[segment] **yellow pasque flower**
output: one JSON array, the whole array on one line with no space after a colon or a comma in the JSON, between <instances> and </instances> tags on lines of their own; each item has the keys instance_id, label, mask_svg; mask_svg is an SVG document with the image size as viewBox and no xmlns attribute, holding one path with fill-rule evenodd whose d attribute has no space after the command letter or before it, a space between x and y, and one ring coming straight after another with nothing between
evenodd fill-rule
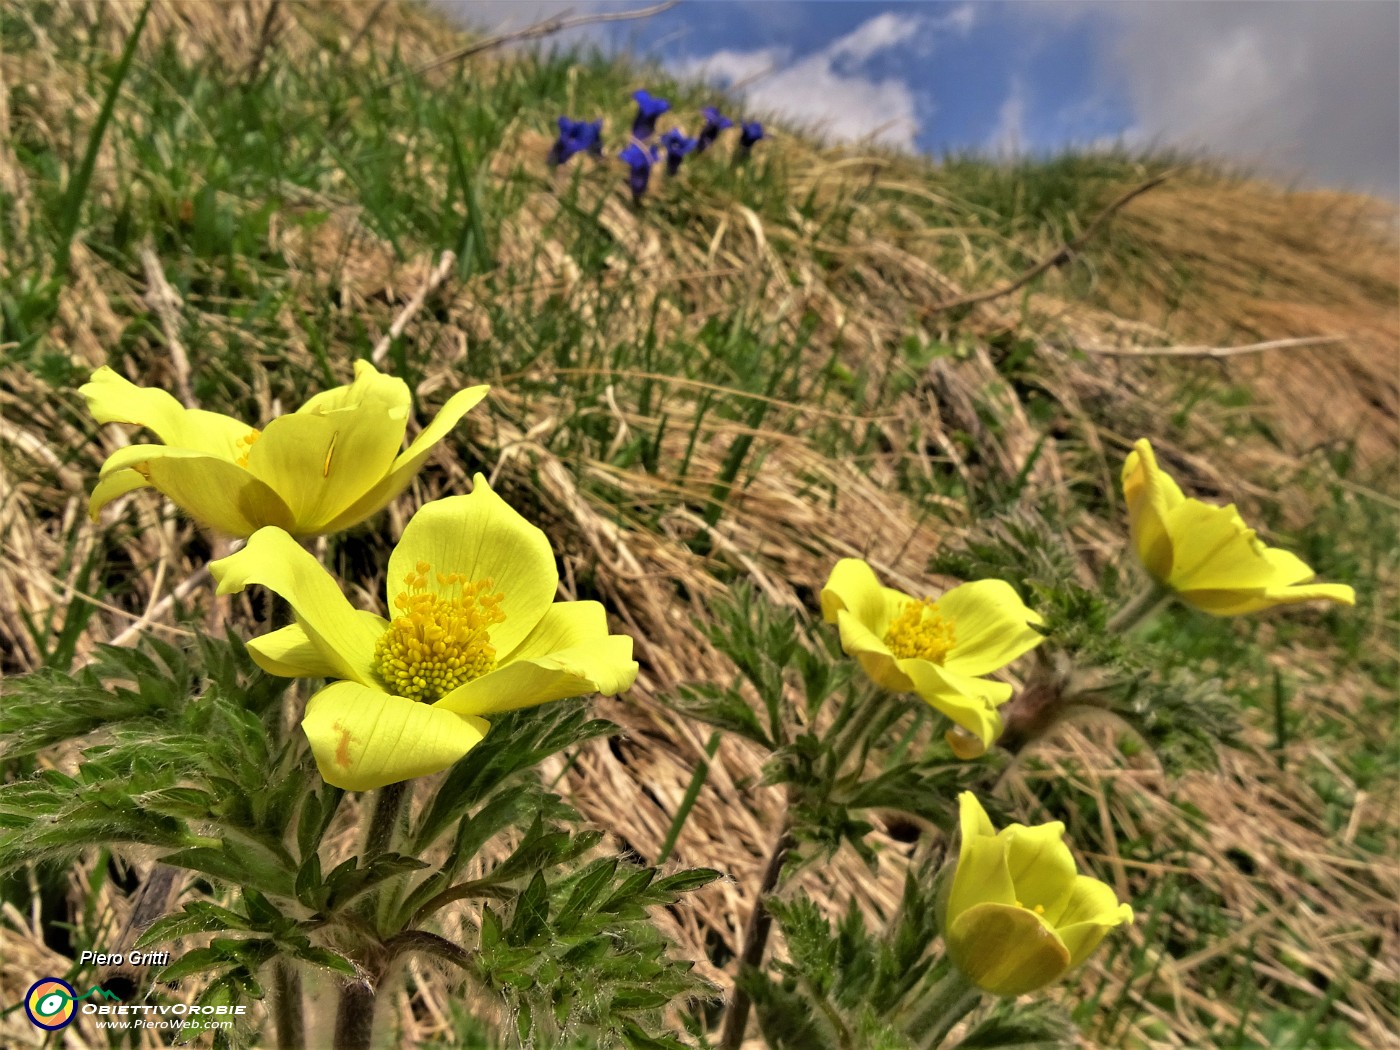
<instances>
[{"instance_id":1,"label":"yellow pasque flower","mask_svg":"<svg viewBox=\"0 0 1400 1050\"><path fill-rule=\"evenodd\" d=\"M425 504L408 523L387 564L390 620L352 607L327 571L281 528L259 529L241 550L209 565L223 595L257 583L279 593L291 605L296 623L248 642L253 659L270 674L339 679L310 698L302 724L325 782L350 790L366 790L445 769L479 743L490 727L484 716L594 692L613 695L629 687L637 675L630 637L609 634L603 607L595 601L554 602L559 577L546 535L510 508L478 473L471 493Z\"/></svg>"},{"instance_id":2,"label":"yellow pasque flower","mask_svg":"<svg viewBox=\"0 0 1400 1050\"><path fill-rule=\"evenodd\" d=\"M868 676L880 686L895 691L912 691L979 739L984 749L1001 733L1001 720L994 708L1011 697L1012 686L980 677L1003 667L1041 643L1044 637L1028 625L1043 622L1041 617L1023 604L1011 585L999 580L974 581L955 587L936 600L920 600L881 585L872 568L863 560L850 558L838 561L820 595L824 621L838 625L843 651L856 658Z\"/></svg>"},{"instance_id":3,"label":"yellow pasque flower","mask_svg":"<svg viewBox=\"0 0 1400 1050\"><path fill-rule=\"evenodd\" d=\"M1351 586L1336 584L1302 584L1315 575L1308 565L1290 552L1266 546L1244 522L1234 505L1219 507L1185 496L1172 478L1159 469L1149 441L1141 439L1127 457L1122 474L1122 484L1129 515L1131 540L1145 570L1184 602L1204 612L1219 616L1237 615L1275 606L1320 599L1353 605L1356 597Z\"/></svg>"},{"instance_id":4,"label":"yellow pasque flower","mask_svg":"<svg viewBox=\"0 0 1400 1050\"><path fill-rule=\"evenodd\" d=\"M94 521L104 505L132 490L148 486L156 488L203 525L233 536L247 537L263 526L276 526L301 537L341 531L375 513L405 489L432 450L470 409L482 400L489 388L479 385L453 394L433 421L401 452L412 400L405 381L379 373L368 361L358 360L353 383L316 394L296 412L276 418L260 431L223 414L184 407L165 390L137 387L109 367L98 368L80 391L98 423L126 423L147 427L163 444L140 444L116 450L103 465L88 508Z\"/></svg>"},{"instance_id":5,"label":"yellow pasque flower","mask_svg":"<svg viewBox=\"0 0 1400 1050\"><path fill-rule=\"evenodd\" d=\"M1077 872L1073 856L1062 840L1064 825L1058 821L1034 827L1013 824L997 833L974 794L964 791L960 796L961 848L948 895L943 936L951 959L975 985L997 996L1012 997L1044 987L1084 961L1111 928L1134 919L1131 906L1118 902L1112 887Z\"/></svg>"}]
</instances>

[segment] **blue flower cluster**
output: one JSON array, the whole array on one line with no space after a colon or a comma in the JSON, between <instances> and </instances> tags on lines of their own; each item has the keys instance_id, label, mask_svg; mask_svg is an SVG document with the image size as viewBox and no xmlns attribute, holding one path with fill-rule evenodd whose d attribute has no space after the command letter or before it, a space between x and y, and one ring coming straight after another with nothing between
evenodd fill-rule
<instances>
[{"instance_id":1,"label":"blue flower cluster","mask_svg":"<svg viewBox=\"0 0 1400 1050\"><path fill-rule=\"evenodd\" d=\"M735 122L713 107L706 107L702 110L705 122L697 138L690 138L679 126L669 129L659 136L660 147L646 143L655 134L657 120L671 109L670 101L640 89L632 96L638 107L630 129L631 142L617 154L617 159L629 166L628 182L634 202L640 201L649 184L652 167L658 163L664 150L667 174L672 177L678 173L683 160L690 153L701 153L714 144L721 132L735 126ZM589 122L560 116L558 120L559 134L548 155L548 162L554 166L564 164L577 153L586 152L602 157L602 119ZM757 121L741 123L737 158L746 159L754 144L765 137L763 125Z\"/></svg>"}]
</instances>

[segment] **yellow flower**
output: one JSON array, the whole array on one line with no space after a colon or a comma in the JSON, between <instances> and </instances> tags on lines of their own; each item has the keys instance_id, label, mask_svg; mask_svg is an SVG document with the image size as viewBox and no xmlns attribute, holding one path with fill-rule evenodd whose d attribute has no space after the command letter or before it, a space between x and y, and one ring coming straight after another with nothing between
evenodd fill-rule
<instances>
[{"instance_id":1,"label":"yellow flower","mask_svg":"<svg viewBox=\"0 0 1400 1050\"><path fill-rule=\"evenodd\" d=\"M1130 905L1118 902L1112 887L1090 877L1077 874L1073 856L1062 840L1064 825L1058 821L1034 827L1014 824L997 833L972 792L960 794L961 846L947 901L944 938L951 959L975 985L992 994L1011 997L1044 987L1084 961L1111 928L1134 919Z\"/></svg>"},{"instance_id":2,"label":"yellow flower","mask_svg":"<svg viewBox=\"0 0 1400 1050\"><path fill-rule=\"evenodd\" d=\"M1139 439L1123 464L1122 484L1129 515L1131 539L1141 562L1150 575L1186 603L1206 613L1221 616L1238 615L1274 606L1321 599L1352 605L1356 599L1352 587L1339 584L1302 584L1314 575L1312 568L1291 553L1266 546L1244 522L1233 504L1222 508L1185 496L1172 478L1159 469L1149 441Z\"/></svg>"},{"instance_id":3,"label":"yellow flower","mask_svg":"<svg viewBox=\"0 0 1400 1050\"><path fill-rule=\"evenodd\" d=\"M1028 625L1043 622L1041 617L1023 604L1010 584L995 579L960 584L936 600L919 600L882 585L866 561L848 558L837 562L820 597L824 621L838 624L843 650L857 659L866 673L878 685L894 691L912 691L977 738L985 749L1001 732L1001 720L994 708L1011 697L1012 686L980 677L1005 666L1043 641L1043 636Z\"/></svg>"},{"instance_id":4,"label":"yellow flower","mask_svg":"<svg viewBox=\"0 0 1400 1050\"><path fill-rule=\"evenodd\" d=\"M130 446L114 452L103 465L88 508L94 521L104 505L133 489L155 487L204 526L245 538L263 526L276 526L301 537L342 531L376 512L404 490L432 450L490 388L480 385L452 395L434 420L401 452L412 400L404 380L379 373L368 361L356 361L354 383L315 395L296 412L276 418L260 431L223 414L184 407L166 391L137 387L108 367L99 368L80 390L97 422L138 424L153 432L163 444Z\"/></svg>"},{"instance_id":5,"label":"yellow flower","mask_svg":"<svg viewBox=\"0 0 1400 1050\"><path fill-rule=\"evenodd\" d=\"M410 521L387 563L390 620L352 607L327 571L282 529L258 530L239 552L209 565L223 595L260 583L287 599L296 623L248 642L253 659L270 674L339 679L311 697L302 724L325 782L350 790L365 790L442 770L464 756L490 729L485 716L596 691L611 695L630 687L637 674L630 637L609 634L603 607L594 601L554 602L559 575L545 534L510 508L478 473L472 493L425 504Z\"/></svg>"}]
</instances>

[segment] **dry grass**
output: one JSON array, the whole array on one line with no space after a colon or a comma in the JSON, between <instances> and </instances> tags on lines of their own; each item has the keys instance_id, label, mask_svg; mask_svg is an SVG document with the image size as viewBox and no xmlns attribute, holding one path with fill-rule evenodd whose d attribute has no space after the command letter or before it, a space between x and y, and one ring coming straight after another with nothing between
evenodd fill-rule
<instances>
[{"instance_id":1,"label":"dry grass","mask_svg":"<svg viewBox=\"0 0 1400 1050\"><path fill-rule=\"evenodd\" d=\"M621 741L587 748L559 783L580 810L645 857L655 857L708 734L656 702L682 683L727 673L698 628L710 600L737 571L777 603L807 608L835 557L860 554L897 584L922 590L929 555L971 523L954 499L918 506L900 487L903 474L1014 477L1044 433L993 359L1006 336L1031 341L1043 387L1055 401L1055 424L1022 497L1062 505L1075 484L1112 490L1121 453L1135 436L1173 431L1163 394L1184 376L1201 373L1250 388L1280 441L1237 439L1220 414L1201 412L1182 441L1160 441L1188 487L1237 499L1247 515L1274 495L1260 479L1284 476L1316 447L1355 439L1366 463L1394 462L1397 445L1397 293L1393 218L1374 202L1186 173L1128 206L1112 230L1139 243L1139 267L1099 272L1087 300L1070 275L1051 273L1027 300L996 300L955 319L933 314L924 332L965 350L915 370L896 352L913 316L929 304L1015 276L1005 237L973 224L927 229L901 200L952 194L937 170L905 158L847 156L779 135L769 151L801 199L811 186L837 197L854 183L872 187L839 245L798 216L765 217L736 200L697 195L687 230L627 208L612 173L589 173L581 190L628 265L589 277L557 235L559 202L542 165L525 171L530 189L502 225L498 269L533 275L510 292L522 317L562 298L618 344L636 342L657 298L661 328L679 339L733 310L745 286L769 289L749 306L783 340L815 315L808 369L832 356L906 390L875 409L780 402L757 433L767 458L732 500L703 558L688 545L738 424L702 410L703 383L661 376L668 427L655 474L602 457L561 458L548 439L577 416L573 370L535 363L527 378L559 380L554 396L521 395L498 379L489 417L471 419L471 448L501 488L538 499L563 562L565 598L586 572L636 644L643 673L627 698L594 705L626 730ZM1069 729L1044 756L1047 768L1009 773L1004 788L1030 811L1034 777L1066 777L1103 801L1103 832L1159 842L1225 905L1237 934L1143 975L1092 963L1078 983L1121 988L1141 1009L1111 1045L1215 1046L1233 1028L1237 1003L1215 1001L1197 972L1219 953L1251 951L1260 974L1314 996L1371 957L1370 978L1350 984L1336 1005L1359 1046L1394 1045L1395 1008L1372 989L1400 980L1393 778L1385 794L1358 795L1347 835L1329 835L1313 788L1279 767L1258 730L1214 772L1170 782L1152 767L1132 768L1094 732ZM19 614L48 623L78 594L78 571L95 544L129 566L127 590L102 599L79 643L79 656L138 622L168 638L183 634L164 598L210 555L190 524L146 492L124 500L110 519L137 523L118 530L87 525L84 493L102 460L124 438L112 427L90 440L71 392L55 391L32 372L12 365L1 370L0 639L7 674L34 669L42 657ZM194 61L218 54L228 63L321 61L354 40L360 52L392 23L410 66L450 49L453 33L425 15L393 4L356 40L371 7L282 6L269 31L266 4L156 5L144 48L169 39ZM781 804L777 791L757 787L760 755L725 740L675 852L676 863L712 865L731 873L670 924L682 953L705 964L707 939L737 944ZM308 314L329 288L374 335L384 332L436 261L421 245L400 263L346 190L289 204L273 235ZM142 305L142 278L79 246L48 343L83 368L101 364ZM503 293L486 274L440 291L421 351L435 363L417 394L434 403L465 374L491 374L494 334L482 298ZM29 132L61 138L64 113L87 125L101 101L56 44L31 54L0 56L6 83L42 76L46 102L22 114ZM879 835L882 862L875 876L851 856L792 879L837 909L854 897L874 915L890 914L898 898L909 847ZM1239 343L1317 334L1347 336L1341 347L1269 352L1230 361L1084 358L1074 347ZM9 911L0 927L0 998L12 1003L34 975L57 967L33 933L41 920ZM0 96L0 165L12 203L7 234L18 245L33 207L6 135L17 117ZM390 518L395 534L417 503L463 488L469 469L444 453ZM423 1012L401 1008L404 1039L447 1031L444 975L421 974ZM1121 524L1112 512L1079 520L1073 539L1090 566L1118 556ZM829 456L813 433L828 420L877 429L882 439L862 458ZM1124 893L1141 892L1160 871L1108 849L1091 860ZM134 20L134 4L71 4L63 15L84 24L103 19L109 41ZM657 430L660 409L604 401L619 436ZM149 386L174 379L157 335L129 354ZM1334 761L1347 741L1295 739L1286 769ZM1354 683L1318 686L1309 698L1355 721L1362 699ZM313 367L307 345L268 337L254 347L267 362ZM493 170L505 178L515 157L544 155L540 131L519 128ZM1276 657L1304 674L1326 667L1322 654L1296 644ZM1377 857L1354 846L1357 830L1382 828L1391 856ZM116 164L100 156L93 199L114 200ZM227 317L187 302L215 344ZM37 1045L12 1015L0 1022L7 1045ZM1033 258L1055 250L1054 238L1021 237L1015 249ZM291 221L298 206L329 212L312 234ZM607 290L627 281L634 310L608 310ZM265 418L279 410L269 382L249 392ZM1289 521L1305 524L1313 508L1303 495L1284 502ZM1184 294L1170 277L1181 263L1200 276ZM957 433L975 434L980 461L969 463ZM684 476L677 469L694 423L699 435ZM1393 655L1394 640L1378 622L1371 643ZM335 370L348 376L350 348L335 346ZM101 903L119 917L126 902L110 892ZM380 580L361 580L367 601L378 600ZM1150 954L1141 924L1128 935ZM1311 985L1288 960L1322 977Z\"/></svg>"}]
</instances>

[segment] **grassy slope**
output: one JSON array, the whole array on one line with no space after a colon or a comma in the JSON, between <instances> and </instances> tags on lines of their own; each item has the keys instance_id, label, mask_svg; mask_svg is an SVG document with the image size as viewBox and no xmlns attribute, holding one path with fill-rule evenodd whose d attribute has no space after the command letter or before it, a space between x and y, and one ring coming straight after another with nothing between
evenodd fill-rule
<instances>
[{"instance_id":1,"label":"grassy slope","mask_svg":"<svg viewBox=\"0 0 1400 1050\"><path fill-rule=\"evenodd\" d=\"M681 115L709 100L693 89L603 61L488 57L399 78L457 43L452 31L411 8L384 7L372 32L356 37L365 8L268 10L260 5L156 7L84 187L82 162L134 6L31 4L4 14L0 149L4 545L0 629L7 674L68 660L121 631L210 554L199 533L152 499L131 499L95 531L81 515L82 495L114 438L85 419L73 388L102 362L152 386L174 383L170 336L186 348L200 403L254 420L350 374L449 248L458 265L388 353L427 411L464 382L491 381L494 399L413 491L422 500L459 487L480 464L552 533L572 596L602 598L638 640L644 674L630 701L599 705L633 732L621 745L586 750L560 781L601 824L632 813L618 838L654 856L706 736L649 701L718 668L688 615L744 575L775 600L808 606L833 557L859 552L914 590L939 544L1020 500L1055 510L1090 568L1123 556L1115 470L1133 437L1151 435L1188 490L1229 500L1327 576L1357 585L1355 612L1309 611L1224 625L1181 614L1182 659L1220 664L1250 716L1244 744L1213 773L1166 780L1148 760L1126 761L1105 735L1069 730L1010 786L1029 818L1071 812L1074 839L1150 918L1084 971L1080 1019L1095 1045L1382 1045L1397 1028L1393 853L1396 541L1396 286L1387 215L1371 202L1328 193L1293 194L1189 165L1024 292L950 312L932 306L1008 280L1085 227L1110 199L1173 163L1166 157L1080 156L1003 167L966 159L939 166L863 150L828 151L778 131L745 168L707 154L633 210L613 164L575 163L553 178L542 162L557 113L606 114L611 142L627 120L627 94L643 84L672 96ZM678 845L678 859L727 867L738 886L716 888L674 928L695 958L738 935L775 799L750 783L755 757L728 742ZM902 854L891 839L876 881L855 861L803 876L810 891L886 911L897 897ZM1235 342L1336 333L1345 343L1225 359L1102 356L1083 349ZM406 511L328 545L345 570L379 563ZM150 301L146 252L179 296L168 325ZM24 987L27 962L0 972L7 1003ZM68 588L93 600L64 620ZM58 263L75 228L67 278ZM1289 701L1276 717L1275 681Z\"/></svg>"}]
</instances>

